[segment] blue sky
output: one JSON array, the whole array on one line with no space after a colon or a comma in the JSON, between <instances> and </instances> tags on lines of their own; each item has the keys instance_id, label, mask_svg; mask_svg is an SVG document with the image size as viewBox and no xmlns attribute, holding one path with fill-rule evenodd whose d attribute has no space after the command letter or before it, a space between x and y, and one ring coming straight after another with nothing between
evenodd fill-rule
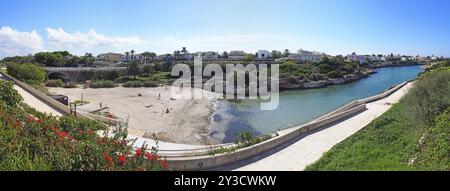
<instances>
[{"instance_id":1,"label":"blue sky","mask_svg":"<svg viewBox=\"0 0 450 191\"><path fill-rule=\"evenodd\" d=\"M76 54L110 52L123 52L134 48L137 52L152 51L158 53L171 53L185 45L191 52L210 50L217 51L244 50L253 53L259 49L278 50L289 49L293 51L303 48L333 54L348 54L354 51L363 54L385 54L394 53L414 55L439 55L450 56L450 1L444 0L304 0L153 0L2 0L0 8L0 57L33 53L39 51L68 50Z\"/></svg>"}]
</instances>

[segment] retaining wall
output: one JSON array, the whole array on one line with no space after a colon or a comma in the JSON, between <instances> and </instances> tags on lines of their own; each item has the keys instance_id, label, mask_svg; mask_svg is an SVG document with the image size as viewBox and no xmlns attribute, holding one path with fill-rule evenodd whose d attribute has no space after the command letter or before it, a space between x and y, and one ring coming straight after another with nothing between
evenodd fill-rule
<instances>
[{"instance_id":1,"label":"retaining wall","mask_svg":"<svg viewBox=\"0 0 450 191\"><path fill-rule=\"evenodd\" d=\"M231 153L217 154L219 155L211 156L185 157L169 158L167 159L172 168L176 169L189 170L203 170L218 167L236 162L253 157L275 148L292 140L302 135L305 135L311 132L331 124L338 122L338 121L363 111L366 109L366 105L361 105L356 107L325 119L312 123L301 126L297 128L293 131L285 135L277 136L273 138L258 144L245 148L240 149Z\"/></svg>"}]
</instances>

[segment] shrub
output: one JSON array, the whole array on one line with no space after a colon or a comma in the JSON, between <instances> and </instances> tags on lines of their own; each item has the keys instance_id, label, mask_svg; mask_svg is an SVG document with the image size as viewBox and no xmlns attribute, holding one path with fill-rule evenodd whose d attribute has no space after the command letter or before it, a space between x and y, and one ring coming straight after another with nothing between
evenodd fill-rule
<instances>
[{"instance_id":1,"label":"shrub","mask_svg":"<svg viewBox=\"0 0 450 191\"><path fill-rule=\"evenodd\" d=\"M59 80L48 80L46 84L45 85L45 86L50 87L62 87L64 86L64 82L62 80L58 79Z\"/></svg>"},{"instance_id":2,"label":"shrub","mask_svg":"<svg viewBox=\"0 0 450 191\"><path fill-rule=\"evenodd\" d=\"M126 82L123 86L124 87L130 88L134 88L143 87L143 83L139 81L130 81Z\"/></svg>"},{"instance_id":3,"label":"shrub","mask_svg":"<svg viewBox=\"0 0 450 191\"><path fill-rule=\"evenodd\" d=\"M159 83L154 81L145 81L143 84L144 87L158 87L159 85Z\"/></svg>"},{"instance_id":4,"label":"shrub","mask_svg":"<svg viewBox=\"0 0 450 191\"><path fill-rule=\"evenodd\" d=\"M117 83L125 83L129 81L135 81L132 77L128 76L122 76L115 80Z\"/></svg>"},{"instance_id":5,"label":"shrub","mask_svg":"<svg viewBox=\"0 0 450 191\"><path fill-rule=\"evenodd\" d=\"M113 81L98 81L93 83L89 86L92 88L113 88L117 86Z\"/></svg>"},{"instance_id":6,"label":"shrub","mask_svg":"<svg viewBox=\"0 0 450 191\"><path fill-rule=\"evenodd\" d=\"M7 106L14 107L18 106L22 100L22 98L18 92L13 88L13 84L12 82L0 81L0 102L2 102L6 104Z\"/></svg>"},{"instance_id":7,"label":"shrub","mask_svg":"<svg viewBox=\"0 0 450 191\"><path fill-rule=\"evenodd\" d=\"M66 85L65 83L63 87L66 88L77 88L78 87L76 83L67 83Z\"/></svg>"},{"instance_id":8,"label":"shrub","mask_svg":"<svg viewBox=\"0 0 450 191\"><path fill-rule=\"evenodd\" d=\"M445 112L435 118L435 125L426 133L424 137L422 146L420 148L421 152L419 154L417 158L417 162L416 166L420 167L424 167L431 170L438 170L445 171L450 169L450 133L450 113Z\"/></svg>"},{"instance_id":9,"label":"shrub","mask_svg":"<svg viewBox=\"0 0 450 191\"><path fill-rule=\"evenodd\" d=\"M16 78L29 84L37 84L42 83L45 81L46 77L46 73L44 69L34 64L9 64L7 68L7 73Z\"/></svg>"},{"instance_id":10,"label":"shrub","mask_svg":"<svg viewBox=\"0 0 450 191\"><path fill-rule=\"evenodd\" d=\"M426 125L432 125L434 121L435 117L441 113L450 106L450 70L437 70L426 74L422 75L411 90L409 94L405 98L408 104L409 110L414 117L414 118L419 124Z\"/></svg>"},{"instance_id":11,"label":"shrub","mask_svg":"<svg viewBox=\"0 0 450 191\"><path fill-rule=\"evenodd\" d=\"M120 72L116 70L111 70L113 71L107 71L104 76L105 81L106 80L110 80L113 81L119 78L120 76Z\"/></svg>"}]
</instances>

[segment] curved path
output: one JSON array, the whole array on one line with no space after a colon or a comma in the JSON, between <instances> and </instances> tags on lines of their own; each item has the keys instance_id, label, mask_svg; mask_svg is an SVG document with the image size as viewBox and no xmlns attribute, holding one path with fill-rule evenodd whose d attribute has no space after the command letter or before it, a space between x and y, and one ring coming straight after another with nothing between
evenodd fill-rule
<instances>
[{"instance_id":1,"label":"curved path","mask_svg":"<svg viewBox=\"0 0 450 191\"><path fill-rule=\"evenodd\" d=\"M369 124L373 120L391 108L393 103L397 103L407 92L411 87L413 83L409 83L400 89L386 98L367 104L367 110L331 126L311 134L280 147L271 153L263 154L266 156L258 156L223 168L222 170L253 171L299 171L303 170L309 165L320 159L324 153L330 150L335 145L339 143L363 128Z\"/></svg>"}]
</instances>

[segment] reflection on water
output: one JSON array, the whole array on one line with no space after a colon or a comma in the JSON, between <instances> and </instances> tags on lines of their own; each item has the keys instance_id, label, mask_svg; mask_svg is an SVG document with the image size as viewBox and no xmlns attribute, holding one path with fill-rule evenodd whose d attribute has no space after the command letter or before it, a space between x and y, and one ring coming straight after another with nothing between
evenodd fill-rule
<instances>
[{"instance_id":1,"label":"reflection on water","mask_svg":"<svg viewBox=\"0 0 450 191\"><path fill-rule=\"evenodd\" d=\"M319 89L286 91L280 93L280 104L277 110L269 111L264 111L260 110L260 100L243 100L238 102L222 101L217 102L215 107L216 111L213 115L213 119L210 136L211 140L218 142L230 142L234 141L236 133L243 131L250 131L257 135L269 133L288 126L305 123L329 112L351 101L375 95L381 93L388 88L394 85L399 84L405 81L415 79L422 70L420 66L408 66L404 67L394 67L377 69L378 73L373 75L368 78L344 85L330 86L326 88Z\"/></svg>"}]
</instances>

